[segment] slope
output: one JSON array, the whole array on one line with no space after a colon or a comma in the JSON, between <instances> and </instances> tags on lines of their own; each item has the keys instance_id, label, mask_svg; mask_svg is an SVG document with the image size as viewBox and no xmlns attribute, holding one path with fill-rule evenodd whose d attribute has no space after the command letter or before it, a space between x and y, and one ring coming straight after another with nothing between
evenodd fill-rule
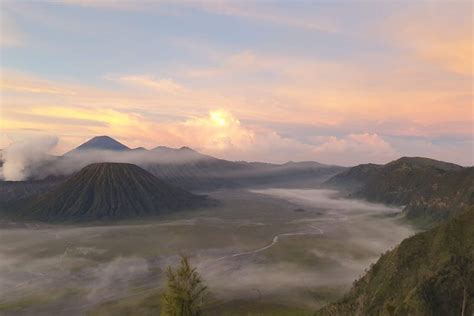
<instances>
[{"instance_id":1,"label":"slope","mask_svg":"<svg viewBox=\"0 0 474 316\"><path fill-rule=\"evenodd\" d=\"M72 150L66 153L65 155L69 155L77 153L82 151L95 150L123 151L127 151L131 149L126 146L112 138L108 136L96 136Z\"/></svg>"},{"instance_id":2,"label":"slope","mask_svg":"<svg viewBox=\"0 0 474 316\"><path fill-rule=\"evenodd\" d=\"M315 314L320 316L334 315L471 315L474 311L474 207L459 216L429 231L414 236L403 241L399 246L383 255L362 278L355 282L351 291L341 301L328 305Z\"/></svg>"},{"instance_id":3,"label":"slope","mask_svg":"<svg viewBox=\"0 0 474 316\"><path fill-rule=\"evenodd\" d=\"M206 199L167 184L136 165L120 163L98 163L87 166L63 183L54 188L51 192L30 199L17 215L47 221L64 221L112 219L154 215L179 209L199 207L206 204Z\"/></svg>"},{"instance_id":4,"label":"slope","mask_svg":"<svg viewBox=\"0 0 474 316\"><path fill-rule=\"evenodd\" d=\"M404 157L384 165L362 165L354 167L330 179L325 185L331 187L349 191L352 196L366 199L372 201L396 205L405 206L404 211L408 218L422 222L441 222L452 216L458 214L469 206L474 204L474 167L465 168L454 164L419 157Z\"/></svg>"}]
</instances>

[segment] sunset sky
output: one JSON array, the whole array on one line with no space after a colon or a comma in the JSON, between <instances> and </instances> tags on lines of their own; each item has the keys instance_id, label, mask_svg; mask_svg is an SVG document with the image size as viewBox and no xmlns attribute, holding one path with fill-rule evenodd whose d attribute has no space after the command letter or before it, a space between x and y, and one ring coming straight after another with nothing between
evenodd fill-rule
<instances>
[{"instance_id":1,"label":"sunset sky","mask_svg":"<svg viewBox=\"0 0 474 316\"><path fill-rule=\"evenodd\" d=\"M60 139L52 153L61 154L96 135L110 135L130 147L189 146L204 153L227 159L278 162L308 160L345 165L369 162L384 163L402 156L424 156L471 166L474 160L473 145L473 8L471 2L441 1L432 2L410 1L218 1L101 1L97 0L29 1L1 0L1 76L0 149L25 138L50 136Z\"/></svg>"}]
</instances>

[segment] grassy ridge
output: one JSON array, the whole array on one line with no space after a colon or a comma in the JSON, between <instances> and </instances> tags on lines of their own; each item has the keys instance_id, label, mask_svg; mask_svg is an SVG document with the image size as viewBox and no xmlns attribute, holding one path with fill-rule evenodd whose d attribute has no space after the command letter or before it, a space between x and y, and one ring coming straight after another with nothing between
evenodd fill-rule
<instances>
[{"instance_id":1,"label":"grassy ridge","mask_svg":"<svg viewBox=\"0 0 474 316\"><path fill-rule=\"evenodd\" d=\"M458 214L468 207L474 204L474 167L466 168L453 164L425 158L413 157L404 157L384 165L359 165L334 177L325 183L328 186L350 191L352 196L382 203L405 206L404 212L408 219L432 226Z\"/></svg>"},{"instance_id":2,"label":"grassy ridge","mask_svg":"<svg viewBox=\"0 0 474 316\"><path fill-rule=\"evenodd\" d=\"M432 230L418 234L403 241L399 246L383 255L370 269L365 276L355 282L353 288L341 301L329 305L315 314L320 316L331 315L460 315L465 299L465 315L471 315L474 311L474 207L454 218Z\"/></svg>"}]
</instances>

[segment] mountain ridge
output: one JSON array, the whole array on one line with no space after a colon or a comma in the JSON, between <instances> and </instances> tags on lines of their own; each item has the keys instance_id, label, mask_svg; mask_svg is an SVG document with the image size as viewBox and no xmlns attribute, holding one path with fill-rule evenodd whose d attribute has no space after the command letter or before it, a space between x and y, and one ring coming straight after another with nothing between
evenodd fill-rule
<instances>
[{"instance_id":1,"label":"mountain ridge","mask_svg":"<svg viewBox=\"0 0 474 316\"><path fill-rule=\"evenodd\" d=\"M372 265L365 275L354 283L352 289L340 300L323 307L314 316L359 315L389 315L393 316L416 315L470 315L474 310L474 302L472 298L474 286L474 206L466 211L435 228L415 235L402 241L400 245L382 255L376 263Z\"/></svg>"},{"instance_id":2,"label":"mountain ridge","mask_svg":"<svg viewBox=\"0 0 474 316\"><path fill-rule=\"evenodd\" d=\"M326 165L315 162L289 162L282 164L230 161L203 154L189 147L172 148L164 146L158 146L149 150L139 148L127 149L118 144L119 148L124 149L116 151L104 150L88 146L89 150L73 149L73 153L54 158L38 167L28 171L28 181L24 181L24 185L14 185L10 183L1 183L0 188L0 199L5 194L11 197L16 190L19 196L24 196L34 192L42 192L41 185L46 185L46 181L40 184L40 180L50 176L61 177L68 177L91 163L106 162L133 163L137 165L163 180L187 190L196 191L205 191L226 188L236 188L266 185L270 184L281 186L309 186L314 187L331 176L345 169L344 167ZM117 142L108 136L96 136L84 144L90 143L95 139L104 139L108 141Z\"/></svg>"},{"instance_id":3,"label":"mountain ridge","mask_svg":"<svg viewBox=\"0 0 474 316\"><path fill-rule=\"evenodd\" d=\"M409 219L435 223L441 222L474 204L474 167L464 167L454 164L421 157L403 157L383 165L368 164L356 166L337 175L325 182L324 186L342 190L352 197L361 198L371 201L394 205L403 206L405 213Z\"/></svg>"}]
</instances>

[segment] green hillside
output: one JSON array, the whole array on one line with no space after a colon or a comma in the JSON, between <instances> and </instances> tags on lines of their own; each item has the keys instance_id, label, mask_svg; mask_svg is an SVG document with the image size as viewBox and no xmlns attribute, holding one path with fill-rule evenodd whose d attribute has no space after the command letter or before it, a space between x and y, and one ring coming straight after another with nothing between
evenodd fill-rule
<instances>
[{"instance_id":1,"label":"green hillside","mask_svg":"<svg viewBox=\"0 0 474 316\"><path fill-rule=\"evenodd\" d=\"M350 192L351 196L365 199L376 202L395 205L404 206L404 212L409 219L423 223L433 224L442 222L447 219L458 214L474 203L474 167L466 168L453 164L425 158L413 157L404 157L382 166L378 165L360 165L352 168L332 178L326 182L327 186Z\"/></svg>"},{"instance_id":2,"label":"green hillside","mask_svg":"<svg viewBox=\"0 0 474 316\"><path fill-rule=\"evenodd\" d=\"M362 278L355 282L351 291L340 301L329 305L315 314L321 316L334 315L461 315L464 306L464 315L472 315L474 311L474 208L470 208L468 211L429 231L414 236L403 241L399 246L383 255Z\"/></svg>"}]
</instances>

